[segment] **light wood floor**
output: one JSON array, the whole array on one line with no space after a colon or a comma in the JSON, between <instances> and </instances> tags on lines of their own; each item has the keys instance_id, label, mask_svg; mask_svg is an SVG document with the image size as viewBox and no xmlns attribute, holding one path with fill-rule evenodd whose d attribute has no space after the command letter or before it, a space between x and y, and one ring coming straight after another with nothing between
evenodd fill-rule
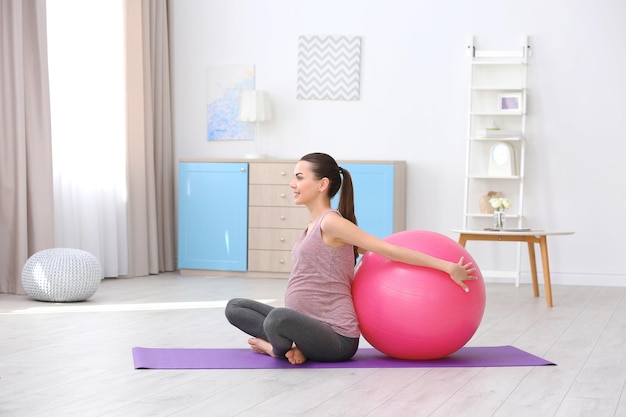
<instances>
[{"instance_id":1,"label":"light wood floor","mask_svg":"<svg viewBox=\"0 0 626 417\"><path fill-rule=\"evenodd\" d=\"M557 367L512 367L508 368L269 370L133 370L131 347L244 347L248 338L229 325L222 315L226 299L239 296L261 299L281 306L285 279L208 278L165 274L146 278L106 280L88 302L67 304L40 303L20 296L0 295L0 416L450 416L502 417L539 416L626 416L626 288L554 286L555 308L547 308L543 297L533 299L531 287L487 283L487 306L484 319L469 346L512 345L558 363Z\"/></svg>"}]
</instances>

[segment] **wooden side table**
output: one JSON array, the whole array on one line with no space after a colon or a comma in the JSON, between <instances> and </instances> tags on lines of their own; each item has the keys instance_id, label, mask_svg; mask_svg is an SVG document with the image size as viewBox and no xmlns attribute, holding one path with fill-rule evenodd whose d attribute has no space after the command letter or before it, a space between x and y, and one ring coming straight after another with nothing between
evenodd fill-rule
<instances>
[{"instance_id":1,"label":"wooden side table","mask_svg":"<svg viewBox=\"0 0 626 417\"><path fill-rule=\"evenodd\" d=\"M534 244L538 243L540 247L547 306L551 307L553 306L549 263L547 237L559 235L570 235L575 232L569 231L547 231L539 230L517 231L456 230L451 230L459 235L459 244L464 247L467 241L473 240L480 241L497 241L520 242L527 242L534 294L535 298L539 296L536 260Z\"/></svg>"}]
</instances>

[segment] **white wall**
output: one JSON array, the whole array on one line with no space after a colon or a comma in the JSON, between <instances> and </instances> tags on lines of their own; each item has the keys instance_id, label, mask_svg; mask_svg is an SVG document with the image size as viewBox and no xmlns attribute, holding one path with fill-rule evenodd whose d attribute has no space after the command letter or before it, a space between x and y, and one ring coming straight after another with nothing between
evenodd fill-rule
<instances>
[{"instance_id":1,"label":"white wall","mask_svg":"<svg viewBox=\"0 0 626 417\"><path fill-rule=\"evenodd\" d=\"M433 230L457 238L449 229L461 227L469 69L465 53L469 35L475 35L477 47L493 49L518 47L522 35L528 35L534 55L530 66L526 212L529 225L539 228L576 230L576 235L550 239L551 269L554 283L626 285L625 243L622 238L626 230L626 162L621 150L625 141L626 101L626 2L619 0L473 0L428 1L398 0L324 0L310 1L276 0L176 0L171 3L176 153L178 157L237 158L256 150L254 141L207 142L205 124L206 66L226 64L255 64L257 88L269 90L276 117L257 132L264 151L273 157L296 159L310 151L324 151L340 159L373 159L406 160L408 165L407 228ZM296 100L297 36L309 34L362 36L361 100L354 102ZM496 244L471 242L468 247L476 259L491 264ZM523 262L524 280L528 278L528 267ZM489 270L494 265L480 265Z\"/></svg>"}]
</instances>

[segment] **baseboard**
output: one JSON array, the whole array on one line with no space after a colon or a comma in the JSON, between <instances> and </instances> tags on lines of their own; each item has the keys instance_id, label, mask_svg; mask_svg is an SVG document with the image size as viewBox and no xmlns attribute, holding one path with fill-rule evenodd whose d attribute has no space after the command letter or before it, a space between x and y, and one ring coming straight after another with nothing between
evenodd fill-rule
<instances>
[{"instance_id":1,"label":"baseboard","mask_svg":"<svg viewBox=\"0 0 626 417\"><path fill-rule=\"evenodd\" d=\"M202 270L181 269L179 271L180 275L193 276L222 277L254 278L273 278L284 279L289 278L289 273L273 272L256 272L244 271L240 272L228 271Z\"/></svg>"},{"instance_id":2,"label":"baseboard","mask_svg":"<svg viewBox=\"0 0 626 417\"><path fill-rule=\"evenodd\" d=\"M557 273L551 272L551 279L552 285L598 286L615 287L626 287L626 275L614 274L590 274L568 273ZM515 283L516 279L517 273L513 271L483 271L483 278L485 282L510 283ZM519 280L520 284L532 284L532 279L529 271L522 271L519 275ZM540 284L543 285L543 274L538 271L538 279Z\"/></svg>"}]
</instances>

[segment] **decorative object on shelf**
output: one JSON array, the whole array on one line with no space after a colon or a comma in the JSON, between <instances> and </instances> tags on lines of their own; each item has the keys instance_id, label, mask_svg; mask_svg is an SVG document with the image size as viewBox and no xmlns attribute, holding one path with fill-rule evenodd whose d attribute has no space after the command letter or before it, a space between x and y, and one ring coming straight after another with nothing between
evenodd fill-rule
<instances>
[{"instance_id":1,"label":"decorative object on shelf","mask_svg":"<svg viewBox=\"0 0 626 417\"><path fill-rule=\"evenodd\" d=\"M522 137L522 130L517 130L501 129L492 119L491 125L483 129L478 129L476 132L477 137L486 139L511 138L517 138L517 139Z\"/></svg>"},{"instance_id":2,"label":"decorative object on shelf","mask_svg":"<svg viewBox=\"0 0 626 417\"><path fill-rule=\"evenodd\" d=\"M360 99L360 78L361 38L350 36L321 36L299 36L297 84L297 99L310 100L338 100L355 101Z\"/></svg>"},{"instance_id":3,"label":"decorative object on shelf","mask_svg":"<svg viewBox=\"0 0 626 417\"><path fill-rule=\"evenodd\" d=\"M520 113L522 109L522 93L507 93L505 94L498 94L498 102L497 104L499 112L512 113Z\"/></svg>"},{"instance_id":4,"label":"decorative object on shelf","mask_svg":"<svg viewBox=\"0 0 626 417\"><path fill-rule=\"evenodd\" d=\"M489 176L515 176L514 154L514 150L511 144L506 142L497 142L491 147L489 156L488 173Z\"/></svg>"},{"instance_id":5,"label":"decorative object on shelf","mask_svg":"<svg viewBox=\"0 0 626 417\"><path fill-rule=\"evenodd\" d=\"M504 229L506 221L505 220L505 215L503 210L495 210L493 214L494 214L493 221L493 228L499 230Z\"/></svg>"},{"instance_id":6,"label":"decorative object on shelf","mask_svg":"<svg viewBox=\"0 0 626 417\"><path fill-rule=\"evenodd\" d=\"M497 127L491 127L484 129L479 129L477 132L477 137L482 138L490 138L494 139L503 138L511 138L518 139L522 137L522 132L518 130L507 130L501 129Z\"/></svg>"},{"instance_id":7,"label":"decorative object on shelf","mask_svg":"<svg viewBox=\"0 0 626 417\"><path fill-rule=\"evenodd\" d=\"M487 127L484 129L478 130L477 135L479 137L485 138L496 137L500 137L500 127L496 124L494 120L491 120L491 125Z\"/></svg>"},{"instance_id":8,"label":"decorative object on shelf","mask_svg":"<svg viewBox=\"0 0 626 417\"><path fill-rule=\"evenodd\" d=\"M482 196L479 200L479 206L481 214L491 214L494 212L494 208L491 205L490 200L493 198L499 198L503 197L503 193L498 191L489 191L487 194Z\"/></svg>"},{"instance_id":9,"label":"decorative object on shelf","mask_svg":"<svg viewBox=\"0 0 626 417\"><path fill-rule=\"evenodd\" d=\"M493 229L503 229L505 226L505 210L511 207L511 202L507 198L501 197L494 197L489 200L490 206L494 209L493 216Z\"/></svg>"}]
</instances>

